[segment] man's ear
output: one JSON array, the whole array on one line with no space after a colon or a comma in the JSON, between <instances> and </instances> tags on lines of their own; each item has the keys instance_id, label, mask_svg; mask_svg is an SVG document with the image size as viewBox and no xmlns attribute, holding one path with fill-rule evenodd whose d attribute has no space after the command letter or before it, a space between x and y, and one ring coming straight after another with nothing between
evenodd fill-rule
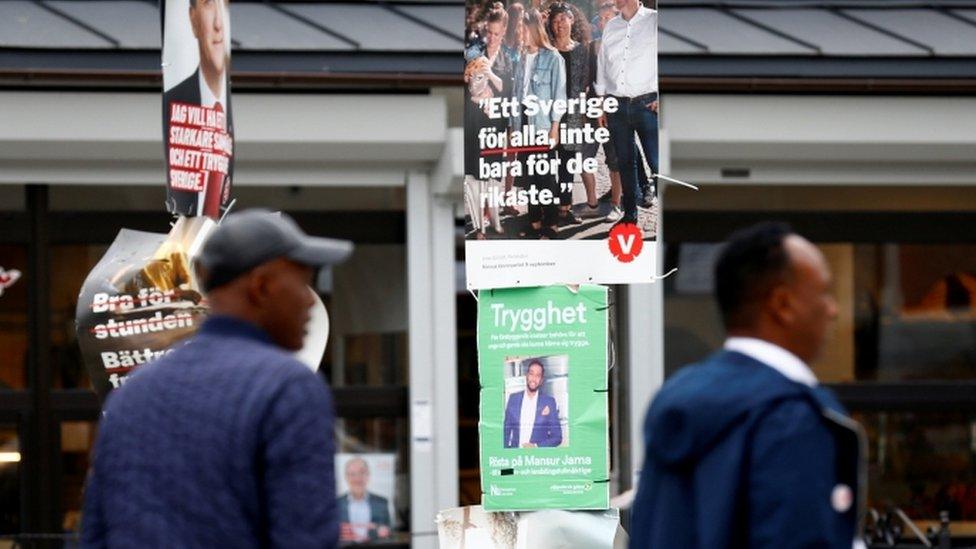
<instances>
[{"instance_id":1,"label":"man's ear","mask_svg":"<svg viewBox=\"0 0 976 549\"><path fill-rule=\"evenodd\" d=\"M251 303L261 309L271 298L270 286L272 282L272 273L267 264L255 268L248 274L247 285L247 296Z\"/></svg>"},{"instance_id":2,"label":"man's ear","mask_svg":"<svg viewBox=\"0 0 976 549\"><path fill-rule=\"evenodd\" d=\"M779 284L772 289L767 297L767 308L778 324L782 325L791 325L795 318L794 297L791 288L785 284Z\"/></svg>"}]
</instances>

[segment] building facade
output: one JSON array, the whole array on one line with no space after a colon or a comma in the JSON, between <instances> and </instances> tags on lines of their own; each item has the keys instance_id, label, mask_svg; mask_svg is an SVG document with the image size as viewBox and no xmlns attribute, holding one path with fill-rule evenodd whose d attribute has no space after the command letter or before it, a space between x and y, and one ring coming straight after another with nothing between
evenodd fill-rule
<instances>
[{"instance_id":1,"label":"building facade","mask_svg":"<svg viewBox=\"0 0 976 549\"><path fill-rule=\"evenodd\" d=\"M673 2L661 4L662 172L701 188L664 187L661 272L679 270L660 284L614 288L611 414L612 492L629 490L643 454L640 423L648 403L667 375L721 343L717 312L710 295L710 264L718 244L733 228L762 219L783 219L821 246L834 272L841 311L827 356L813 367L869 429L872 505L898 504L914 518L935 519L939 510L950 510L955 521L976 521L976 156L976 4L931 2L902 7L865 4ZM394 454L396 540L415 547L434 547L438 509L479 502L474 298L463 289L461 165L463 2L393 2L235 2L231 9L235 40L232 69L236 132L236 206L288 210L309 233L352 239L358 248L351 260L316 282L332 316L332 338L320 370L336 394L340 451ZM167 233L160 116L159 23L155 6L135 0L0 0L0 273L21 273L0 295L0 534L28 541L77 531L87 455L97 427L99 403L89 386L74 339L73 313L81 283L121 227Z\"/></svg>"}]
</instances>

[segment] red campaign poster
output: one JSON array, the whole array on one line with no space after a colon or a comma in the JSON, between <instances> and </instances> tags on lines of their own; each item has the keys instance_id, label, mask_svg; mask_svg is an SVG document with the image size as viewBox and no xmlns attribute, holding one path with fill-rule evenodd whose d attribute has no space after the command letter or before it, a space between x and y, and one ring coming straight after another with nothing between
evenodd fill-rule
<instances>
[{"instance_id":1,"label":"red campaign poster","mask_svg":"<svg viewBox=\"0 0 976 549\"><path fill-rule=\"evenodd\" d=\"M189 216L205 215L218 220L230 203L232 186L234 132L229 82L231 34L228 2L224 0L162 0L163 123L166 165L167 194L166 207L171 213Z\"/></svg>"},{"instance_id":2,"label":"red campaign poster","mask_svg":"<svg viewBox=\"0 0 976 549\"><path fill-rule=\"evenodd\" d=\"M658 14L653 1L630 0L596 3L585 0L507 3L486 0L466 0L464 64L464 173L463 194L466 211L466 276L469 289L584 283L610 284L651 282L655 279L660 228L658 120Z\"/></svg>"}]
</instances>

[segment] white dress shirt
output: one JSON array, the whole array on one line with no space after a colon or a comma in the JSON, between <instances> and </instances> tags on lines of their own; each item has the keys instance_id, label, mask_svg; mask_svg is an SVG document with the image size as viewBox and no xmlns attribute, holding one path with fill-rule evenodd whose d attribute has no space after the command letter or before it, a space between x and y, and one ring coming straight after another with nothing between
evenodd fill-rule
<instances>
[{"instance_id":1,"label":"white dress shirt","mask_svg":"<svg viewBox=\"0 0 976 549\"><path fill-rule=\"evenodd\" d=\"M633 17L628 21L619 15L609 21L604 28L599 56L595 90L597 94L631 98L658 91L658 62L657 12L641 6Z\"/></svg>"},{"instance_id":2,"label":"white dress shirt","mask_svg":"<svg viewBox=\"0 0 976 549\"><path fill-rule=\"evenodd\" d=\"M818 384L817 378L809 368L799 357L779 346L761 339L748 337L730 337L725 341L724 350L735 351L748 356L771 367L792 381L813 387Z\"/></svg>"},{"instance_id":3,"label":"white dress shirt","mask_svg":"<svg viewBox=\"0 0 976 549\"><path fill-rule=\"evenodd\" d=\"M199 76L199 85L200 89L201 105L209 108L213 108L216 102L220 102L225 113L227 108L226 93L226 84L222 87L219 99L216 95L215 95L207 83L201 70L198 72Z\"/></svg>"},{"instance_id":4,"label":"white dress shirt","mask_svg":"<svg viewBox=\"0 0 976 549\"><path fill-rule=\"evenodd\" d=\"M738 352L754 359L774 369L790 380L814 388L818 383L817 378L807 365L796 355L777 345L761 339L748 337L729 337L723 345L725 350ZM867 549L862 541L856 538L852 544L853 549Z\"/></svg>"},{"instance_id":5,"label":"white dress shirt","mask_svg":"<svg viewBox=\"0 0 976 549\"><path fill-rule=\"evenodd\" d=\"M519 446L529 443L534 427L537 405L538 391L531 397L529 391L525 391L522 401L520 413Z\"/></svg>"},{"instance_id":6,"label":"white dress shirt","mask_svg":"<svg viewBox=\"0 0 976 549\"><path fill-rule=\"evenodd\" d=\"M363 499L355 499L353 495L349 492L348 501L348 514L351 527L356 538L361 539L368 538L369 532L368 524L372 521L371 512L368 500L368 493L364 493Z\"/></svg>"}]
</instances>

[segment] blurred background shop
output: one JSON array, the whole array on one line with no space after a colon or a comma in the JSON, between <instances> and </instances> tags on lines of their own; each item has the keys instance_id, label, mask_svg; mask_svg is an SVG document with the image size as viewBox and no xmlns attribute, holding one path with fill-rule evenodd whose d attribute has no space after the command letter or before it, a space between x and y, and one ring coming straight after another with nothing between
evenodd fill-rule
<instances>
[{"instance_id":1,"label":"blurred background shop","mask_svg":"<svg viewBox=\"0 0 976 549\"><path fill-rule=\"evenodd\" d=\"M665 188L662 270L680 269L662 284L615 289L613 327L616 355L611 391L612 493L628 490L642 455L640 431L643 411L663 378L721 343L717 312L710 294L710 267L718 243L734 228L762 219L784 219L822 247L834 270L841 311L828 354L814 368L821 381L833 385L870 434L870 498L877 509L896 504L913 518L931 519L948 509L956 533L976 530L976 1L671 1L661 7L662 170L701 189ZM289 211L310 233L354 239L358 248L351 261L316 281L334 321L330 347L319 371L333 385L340 418L337 433L341 452L384 454L393 487L393 535L385 543L433 548L436 510L479 501L474 299L464 290L460 184L461 164L463 5L462 1L234 2L231 8L234 43L232 69L237 137L236 208L261 206ZM80 284L121 227L166 233L160 113L159 24L156 3L139 0L0 0L0 284L0 537L76 532L80 519L81 491L99 411L74 342L73 314Z\"/></svg>"}]
</instances>

